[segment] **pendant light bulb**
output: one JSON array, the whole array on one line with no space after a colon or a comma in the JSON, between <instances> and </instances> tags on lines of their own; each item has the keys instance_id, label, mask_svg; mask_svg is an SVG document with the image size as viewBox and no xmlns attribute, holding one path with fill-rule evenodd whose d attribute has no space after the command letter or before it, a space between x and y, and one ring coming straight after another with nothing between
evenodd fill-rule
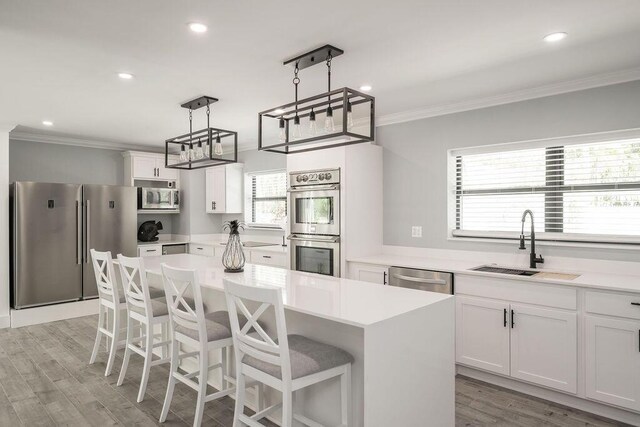
<instances>
[{"instance_id":1,"label":"pendant light bulb","mask_svg":"<svg viewBox=\"0 0 640 427\"><path fill-rule=\"evenodd\" d=\"M353 128L354 124L352 109L352 105L349 101L347 104L347 129L350 130Z\"/></svg>"},{"instance_id":2,"label":"pendant light bulb","mask_svg":"<svg viewBox=\"0 0 640 427\"><path fill-rule=\"evenodd\" d=\"M189 145L188 156L188 160L190 161L195 160L195 152L194 147L192 142L190 142Z\"/></svg>"},{"instance_id":3,"label":"pendant light bulb","mask_svg":"<svg viewBox=\"0 0 640 427\"><path fill-rule=\"evenodd\" d=\"M326 112L325 123L325 132L328 133L334 133L335 131L335 124L333 116L333 110L330 104L327 108Z\"/></svg>"},{"instance_id":4,"label":"pendant light bulb","mask_svg":"<svg viewBox=\"0 0 640 427\"><path fill-rule=\"evenodd\" d=\"M197 146L195 147L194 151L196 160L202 159L204 156L204 154L201 140L198 140Z\"/></svg>"},{"instance_id":5,"label":"pendant light bulb","mask_svg":"<svg viewBox=\"0 0 640 427\"><path fill-rule=\"evenodd\" d=\"M294 118L292 137L294 139L300 139L302 136L301 132L300 119L298 115L297 114Z\"/></svg>"},{"instance_id":6,"label":"pendant light bulb","mask_svg":"<svg viewBox=\"0 0 640 427\"><path fill-rule=\"evenodd\" d=\"M219 135L218 135L216 139L216 142L214 146L214 151L215 155L222 156L223 154L223 148L221 143L221 139Z\"/></svg>"},{"instance_id":7,"label":"pendant light bulb","mask_svg":"<svg viewBox=\"0 0 640 427\"><path fill-rule=\"evenodd\" d=\"M188 160L187 151L186 153L185 145L181 145L181 149L180 156L179 155L180 162L187 162Z\"/></svg>"},{"instance_id":8,"label":"pendant light bulb","mask_svg":"<svg viewBox=\"0 0 640 427\"><path fill-rule=\"evenodd\" d=\"M286 129L285 122L284 118L280 118L279 121L279 141L282 142L286 142L287 137L286 133Z\"/></svg>"},{"instance_id":9,"label":"pendant light bulb","mask_svg":"<svg viewBox=\"0 0 640 427\"><path fill-rule=\"evenodd\" d=\"M310 136L314 136L317 134L317 130L316 117L314 110L312 109L309 116L309 132Z\"/></svg>"}]
</instances>

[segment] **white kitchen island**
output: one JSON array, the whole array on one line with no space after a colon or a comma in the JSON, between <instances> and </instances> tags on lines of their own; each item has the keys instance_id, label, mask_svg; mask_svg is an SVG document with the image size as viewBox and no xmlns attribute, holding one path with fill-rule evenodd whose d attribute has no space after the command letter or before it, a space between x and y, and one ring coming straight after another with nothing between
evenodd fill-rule
<instances>
[{"instance_id":1,"label":"white kitchen island","mask_svg":"<svg viewBox=\"0 0 640 427\"><path fill-rule=\"evenodd\" d=\"M455 311L454 296L372 284L363 282L298 272L274 267L246 264L244 273L226 273L212 262L210 257L183 254L144 258L145 268L156 284L162 262L175 267L197 270L207 311L225 309L222 278L254 286L273 286L282 288L288 331L343 348L354 356L352 391L354 414L352 426L453 426L455 413L455 386L454 333ZM310 387L295 394L295 412L302 413L325 425L340 425L339 380L335 379ZM267 399L269 404L280 397L272 390Z\"/></svg>"}]
</instances>

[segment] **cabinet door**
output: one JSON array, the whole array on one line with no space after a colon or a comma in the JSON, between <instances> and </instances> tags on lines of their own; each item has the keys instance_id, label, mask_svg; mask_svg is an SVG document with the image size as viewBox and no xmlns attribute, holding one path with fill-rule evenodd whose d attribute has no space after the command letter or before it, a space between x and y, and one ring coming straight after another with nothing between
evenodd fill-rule
<instances>
[{"instance_id":1,"label":"cabinet door","mask_svg":"<svg viewBox=\"0 0 640 427\"><path fill-rule=\"evenodd\" d=\"M157 178L156 158L152 157L140 156L133 156L133 175L134 179L152 179Z\"/></svg>"},{"instance_id":2,"label":"cabinet door","mask_svg":"<svg viewBox=\"0 0 640 427\"><path fill-rule=\"evenodd\" d=\"M354 273L352 279L362 281L374 283L384 285L388 284L388 267L369 265L358 265L353 269Z\"/></svg>"},{"instance_id":3,"label":"cabinet door","mask_svg":"<svg viewBox=\"0 0 640 427\"><path fill-rule=\"evenodd\" d=\"M586 396L592 399L630 409L640 411L640 321L634 321L600 317L586 315L585 320L586 354Z\"/></svg>"},{"instance_id":4,"label":"cabinet door","mask_svg":"<svg viewBox=\"0 0 640 427\"><path fill-rule=\"evenodd\" d=\"M224 165L206 170L206 212L211 213L226 213L225 194L225 179L226 175Z\"/></svg>"},{"instance_id":5,"label":"cabinet door","mask_svg":"<svg viewBox=\"0 0 640 427\"><path fill-rule=\"evenodd\" d=\"M552 388L572 393L577 393L577 313L517 304L512 304L510 316L512 316L511 329L511 376L520 379Z\"/></svg>"},{"instance_id":6,"label":"cabinet door","mask_svg":"<svg viewBox=\"0 0 640 427\"><path fill-rule=\"evenodd\" d=\"M165 167L165 163L164 158L160 159L156 159L157 176L162 179L171 180L178 180L179 171L177 169L167 168Z\"/></svg>"},{"instance_id":7,"label":"cabinet door","mask_svg":"<svg viewBox=\"0 0 640 427\"><path fill-rule=\"evenodd\" d=\"M456 296L456 362L496 373L509 375L509 329L506 314L509 307L508 303L501 301L462 296Z\"/></svg>"},{"instance_id":8,"label":"cabinet door","mask_svg":"<svg viewBox=\"0 0 640 427\"><path fill-rule=\"evenodd\" d=\"M253 264L265 265L277 267L286 268L286 254L282 253L273 253L258 251L250 251L250 262ZM249 253L245 250L245 256ZM249 262L249 259L246 260Z\"/></svg>"}]
</instances>

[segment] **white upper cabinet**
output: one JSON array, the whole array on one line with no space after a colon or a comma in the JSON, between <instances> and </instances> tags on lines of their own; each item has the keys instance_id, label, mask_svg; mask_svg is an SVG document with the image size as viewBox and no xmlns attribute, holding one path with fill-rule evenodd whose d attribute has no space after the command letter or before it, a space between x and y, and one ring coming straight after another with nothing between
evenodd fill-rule
<instances>
[{"instance_id":1,"label":"white upper cabinet","mask_svg":"<svg viewBox=\"0 0 640 427\"><path fill-rule=\"evenodd\" d=\"M511 304L510 321L511 325L511 376L523 380L572 393L577 393L577 313L547 308L543 308L519 304Z\"/></svg>"},{"instance_id":2,"label":"white upper cabinet","mask_svg":"<svg viewBox=\"0 0 640 427\"><path fill-rule=\"evenodd\" d=\"M221 166L213 167L206 170L205 178L206 191L205 189L206 213L242 213L243 209L243 165L238 163Z\"/></svg>"},{"instance_id":3,"label":"white upper cabinet","mask_svg":"<svg viewBox=\"0 0 640 427\"><path fill-rule=\"evenodd\" d=\"M456 362L504 375L509 375L509 336L510 332L509 315L509 306L507 302L464 296L456 296Z\"/></svg>"},{"instance_id":4,"label":"white upper cabinet","mask_svg":"<svg viewBox=\"0 0 640 427\"><path fill-rule=\"evenodd\" d=\"M164 154L140 152L124 152L125 162L125 184L134 185L134 180L159 181L176 181L176 187L179 179L179 170L165 167L165 158Z\"/></svg>"}]
</instances>

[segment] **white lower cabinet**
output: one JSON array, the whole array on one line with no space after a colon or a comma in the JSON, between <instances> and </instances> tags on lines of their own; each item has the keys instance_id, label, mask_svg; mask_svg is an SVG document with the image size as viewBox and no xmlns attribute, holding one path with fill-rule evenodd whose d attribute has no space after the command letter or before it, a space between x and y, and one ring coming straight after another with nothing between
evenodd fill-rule
<instances>
[{"instance_id":1,"label":"white lower cabinet","mask_svg":"<svg viewBox=\"0 0 640 427\"><path fill-rule=\"evenodd\" d=\"M640 411L640 321L597 316L585 315L586 366L586 396L591 399L633 410Z\"/></svg>"},{"instance_id":2,"label":"white lower cabinet","mask_svg":"<svg viewBox=\"0 0 640 427\"><path fill-rule=\"evenodd\" d=\"M577 313L554 309L537 307L520 304L511 304L509 316L514 320L511 324L510 360L511 362L510 375L515 378L571 393L577 393Z\"/></svg>"},{"instance_id":3,"label":"white lower cabinet","mask_svg":"<svg viewBox=\"0 0 640 427\"><path fill-rule=\"evenodd\" d=\"M287 262L286 258L286 254L282 253L273 253L257 251L250 251L250 257L247 257L247 262L254 264L265 265L277 267L286 268Z\"/></svg>"},{"instance_id":4,"label":"white lower cabinet","mask_svg":"<svg viewBox=\"0 0 640 427\"><path fill-rule=\"evenodd\" d=\"M507 313L509 309L509 304L505 302L465 296L456 296L456 361L466 365L509 376L509 329L507 319Z\"/></svg>"},{"instance_id":5,"label":"white lower cabinet","mask_svg":"<svg viewBox=\"0 0 640 427\"><path fill-rule=\"evenodd\" d=\"M354 263L349 263L348 272L348 278L350 279L385 285L388 284L388 267L375 265Z\"/></svg>"},{"instance_id":6,"label":"white lower cabinet","mask_svg":"<svg viewBox=\"0 0 640 427\"><path fill-rule=\"evenodd\" d=\"M577 313L562 310L512 303L505 301L457 295L456 300L456 362L465 365L523 380L540 385L572 393L577 393Z\"/></svg>"},{"instance_id":7,"label":"white lower cabinet","mask_svg":"<svg viewBox=\"0 0 640 427\"><path fill-rule=\"evenodd\" d=\"M138 247L139 256L142 257L154 256L158 256L162 255L162 245L144 245Z\"/></svg>"}]
</instances>

